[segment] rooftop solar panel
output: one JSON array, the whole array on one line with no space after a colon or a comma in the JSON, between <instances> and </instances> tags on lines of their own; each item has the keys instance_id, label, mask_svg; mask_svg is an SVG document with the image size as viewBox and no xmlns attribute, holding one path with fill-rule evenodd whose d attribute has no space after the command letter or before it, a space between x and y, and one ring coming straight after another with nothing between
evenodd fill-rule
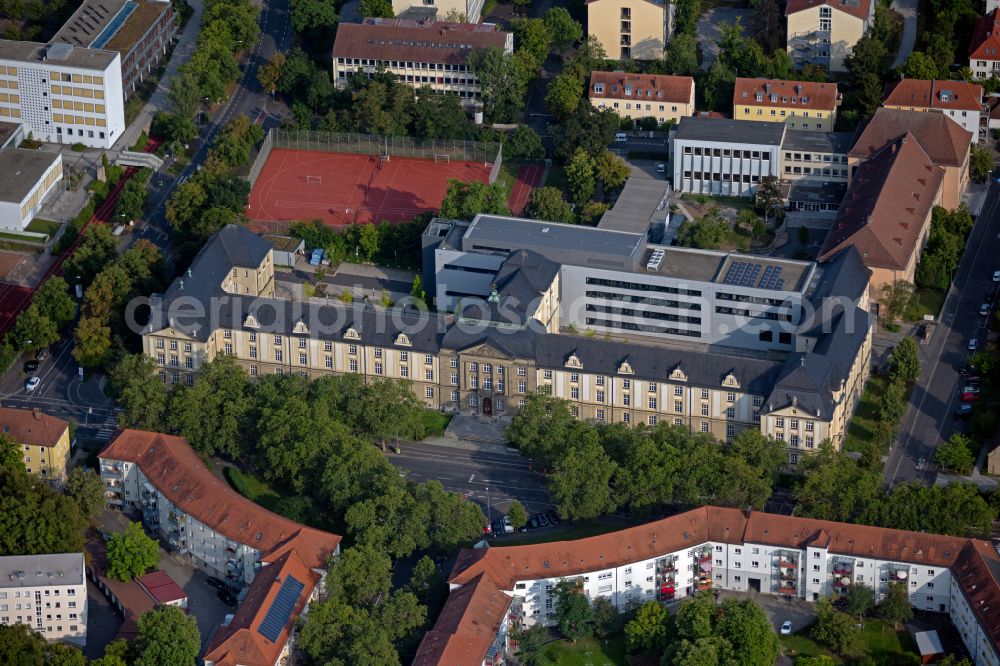
<instances>
[{"instance_id":1,"label":"rooftop solar panel","mask_svg":"<svg viewBox=\"0 0 1000 666\"><path fill-rule=\"evenodd\" d=\"M282 631L289 622L297 600L304 588L304 584L289 574L285 579L259 627L258 632L272 643L276 642Z\"/></svg>"}]
</instances>

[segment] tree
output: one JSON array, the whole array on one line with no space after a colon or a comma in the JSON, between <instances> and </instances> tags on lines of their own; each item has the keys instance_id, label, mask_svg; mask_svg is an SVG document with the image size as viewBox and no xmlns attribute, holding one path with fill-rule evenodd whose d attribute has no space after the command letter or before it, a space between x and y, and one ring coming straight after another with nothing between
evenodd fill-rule
<instances>
[{"instance_id":1,"label":"tree","mask_svg":"<svg viewBox=\"0 0 1000 666\"><path fill-rule=\"evenodd\" d=\"M529 72L524 69L514 56L508 55L499 46L471 51L468 60L481 85L483 102L489 122L509 122L516 118L523 107L527 92Z\"/></svg>"},{"instance_id":2,"label":"tree","mask_svg":"<svg viewBox=\"0 0 1000 666\"><path fill-rule=\"evenodd\" d=\"M164 423L167 400L166 386L156 376L157 368L152 358L142 353L124 355L113 365L108 373L108 384L109 392L123 409L116 419L121 427L148 430L156 430Z\"/></svg>"},{"instance_id":3,"label":"tree","mask_svg":"<svg viewBox=\"0 0 1000 666\"><path fill-rule=\"evenodd\" d=\"M567 180L573 200L578 206L582 206L592 197L595 187L595 177L594 172L595 166L594 159L582 148L578 148L567 163L565 169Z\"/></svg>"},{"instance_id":4,"label":"tree","mask_svg":"<svg viewBox=\"0 0 1000 666\"><path fill-rule=\"evenodd\" d=\"M904 337L890 353L889 362L889 373L891 378L905 382L915 382L920 375L920 362L918 345L912 337Z\"/></svg>"},{"instance_id":5,"label":"tree","mask_svg":"<svg viewBox=\"0 0 1000 666\"><path fill-rule=\"evenodd\" d=\"M433 559L429 555L424 555L413 568L405 589L413 593L421 603L428 606L428 617L436 617L448 594L448 586L444 578L439 571Z\"/></svg>"},{"instance_id":6,"label":"tree","mask_svg":"<svg viewBox=\"0 0 1000 666\"><path fill-rule=\"evenodd\" d=\"M292 3L291 22L297 33L310 33L315 36L326 34L338 25L340 18L333 3L322 0L296 0Z\"/></svg>"},{"instance_id":7,"label":"tree","mask_svg":"<svg viewBox=\"0 0 1000 666\"><path fill-rule=\"evenodd\" d=\"M729 223L722 218L717 209L711 208L703 217L692 221L683 222L677 234L677 244L683 247L689 247L705 249L712 249L720 247L727 237L729 230Z\"/></svg>"},{"instance_id":8,"label":"tree","mask_svg":"<svg viewBox=\"0 0 1000 666\"><path fill-rule=\"evenodd\" d=\"M635 617L625 624L625 632L629 653L638 654L649 652L661 653L665 647L669 638L668 631L670 616L665 607L656 601L648 601L638 609Z\"/></svg>"},{"instance_id":9,"label":"tree","mask_svg":"<svg viewBox=\"0 0 1000 666\"><path fill-rule=\"evenodd\" d=\"M517 631L513 634L513 638L517 641L518 648L517 653L518 662L526 666L537 666L541 657L544 645L549 636L548 628L541 624L536 624L529 628Z\"/></svg>"},{"instance_id":10,"label":"tree","mask_svg":"<svg viewBox=\"0 0 1000 666\"><path fill-rule=\"evenodd\" d=\"M767 224L768 217L775 214L780 211L783 204L783 199L780 182L776 176L764 176L759 183L755 195L755 205L764 217L765 225Z\"/></svg>"},{"instance_id":11,"label":"tree","mask_svg":"<svg viewBox=\"0 0 1000 666\"><path fill-rule=\"evenodd\" d=\"M613 603L607 597L597 596L591 603L591 626L594 636L599 640L604 640L610 636L618 633L622 628L621 616Z\"/></svg>"},{"instance_id":12,"label":"tree","mask_svg":"<svg viewBox=\"0 0 1000 666\"><path fill-rule=\"evenodd\" d=\"M675 33L668 45L664 59L664 66L667 72L675 75L688 76L692 75L698 70L698 45L697 38L694 34L686 33Z\"/></svg>"},{"instance_id":13,"label":"tree","mask_svg":"<svg viewBox=\"0 0 1000 666\"><path fill-rule=\"evenodd\" d=\"M282 53L275 53L269 62L262 65L258 68L258 80L265 92L272 93L277 91L282 78L283 70L286 60L286 56Z\"/></svg>"},{"instance_id":14,"label":"tree","mask_svg":"<svg viewBox=\"0 0 1000 666\"><path fill-rule=\"evenodd\" d=\"M732 95L736 77L734 71L719 59L709 69L705 77L703 86L703 98L708 109L723 112L729 112L732 102Z\"/></svg>"},{"instance_id":15,"label":"tree","mask_svg":"<svg viewBox=\"0 0 1000 666\"><path fill-rule=\"evenodd\" d=\"M565 7L558 6L548 9L544 16L544 22L550 33L556 50L560 52L564 51L583 37L583 28L579 22L575 21Z\"/></svg>"},{"instance_id":16,"label":"tree","mask_svg":"<svg viewBox=\"0 0 1000 666\"><path fill-rule=\"evenodd\" d=\"M392 18L394 14L390 0L361 0L361 12L364 17L373 17Z\"/></svg>"},{"instance_id":17,"label":"tree","mask_svg":"<svg viewBox=\"0 0 1000 666\"><path fill-rule=\"evenodd\" d=\"M895 624L909 620L913 616L913 612L908 593L907 588L905 583L890 583L885 596L879 604L877 608L878 613L881 618Z\"/></svg>"},{"instance_id":18,"label":"tree","mask_svg":"<svg viewBox=\"0 0 1000 666\"><path fill-rule=\"evenodd\" d=\"M327 581L327 593L353 606L362 606L374 603L378 597L389 592L392 585L392 562L389 556L371 545L359 544L344 550L332 560Z\"/></svg>"},{"instance_id":19,"label":"tree","mask_svg":"<svg viewBox=\"0 0 1000 666\"><path fill-rule=\"evenodd\" d=\"M544 20L537 18L516 17L513 21L513 25L518 45L518 51L529 56L531 61L531 68L536 71L544 62L550 50L553 38L553 34Z\"/></svg>"},{"instance_id":20,"label":"tree","mask_svg":"<svg viewBox=\"0 0 1000 666\"><path fill-rule=\"evenodd\" d=\"M195 618L176 606L166 606L160 605L143 614L138 623L138 633L133 645L134 658L131 663L135 666L185 666L194 664L200 650L201 639Z\"/></svg>"},{"instance_id":21,"label":"tree","mask_svg":"<svg viewBox=\"0 0 1000 666\"><path fill-rule=\"evenodd\" d=\"M853 649L858 640L858 631L854 621L850 616L835 609L828 598L822 598L816 603L817 619L810 632L812 638L818 643L838 654L842 654Z\"/></svg>"},{"instance_id":22,"label":"tree","mask_svg":"<svg viewBox=\"0 0 1000 666\"><path fill-rule=\"evenodd\" d=\"M782 10L777 0L754 0L750 3L754 10L751 27L753 36L766 52L771 53L780 47L784 48L784 40L782 36L784 26Z\"/></svg>"},{"instance_id":23,"label":"tree","mask_svg":"<svg viewBox=\"0 0 1000 666\"><path fill-rule=\"evenodd\" d=\"M47 347L59 340L59 332L54 322L48 317L44 315L37 304L33 303L18 315L12 332L13 338L20 349L31 351Z\"/></svg>"},{"instance_id":24,"label":"tree","mask_svg":"<svg viewBox=\"0 0 1000 666\"><path fill-rule=\"evenodd\" d=\"M564 519L577 520L588 520L613 511L615 507L615 501L609 483L618 466L604 451L597 442L574 445L557 462L549 478L551 492L556 501L558 514Z\"/></svg>"},{"instance_id":25,"label":"tree","mask_svg":"<svg viewBox=\"0 0 1000 666\"><path fill-rule=\"evenodd\" d=\"M21 471L25 471L24 459L20 444L12 439L9 435L4 434L0 434L0 466L4 467L11 470Z\"/></svg>"},{"instance_id":26,"label":"tree","mask_svg":"<svg viewBox=\"0 0 1000 666\"><path fill-rule=\"evenodd\" d=\"M75 346L72 353L74 358L81 366L91 368L103 365L111 347L111 328L107 326L97 317L85 317L80 320L74 335Z\"/></svg>"},{"instance_id":27,"label":"tree","mask_svg":"<svg viewBox=\"0 0 1000 666\"><path fill-rule=\"evenodd\" d=\"M608 204L602 202L590 201L580 208L579 215L579 220L581 224L588 225L596 225L604 214L609 208Z\"/></svg>"},{"instance_id":28,"label":"tree","mask_svg":"<svg viewBox=\"0 0 1000 666\"><path fill-rule=\"evenodd\" d=\"M0 466L0 556L13 555L31 555L43 553L80 552L83 547L83 533L86 525L77 505L72 499L61 494L44 482L22 469Z\"/></svg>"},{"instance_id":29,"label":"tree","mask_svg":"<svg viewBox=\"0 0 1000 666\"><path fill-rule=\"evenodd\" d=\"M554 590L555 600L555 621L561 633L573 643L580 639L591 635L591 606L586 596L581 590L578 584L572 581L565 580L557 583Z\"/></svg>"},{"instance_id":30,"label":"tree","mask_svg":"<svg viewBox=\"0 0 1000 666\"><path fill-rule=\"evenodd\" d=\"M498 215L510 214L507 205L508 194L500 183L488 184L477 181L465 182L450 178L446 195L441 204L440 216L453 219L472 220L477 214L484 213Z\"/></svg>"},{"instance_id":31,"label":"tree","mask_svg":"<svg viewBox=\"0 0 1000 666\"><path fill-rule=\"evenodd\" d=\"M903 67L902 72L904 78L929 80L938 78L938 68L934 60L924 53L920 51L912 51L908 57Z\"/></svg>"},{"instance_id":32,"label":"tree","mask_svg":"<svg viewBox=\"0 0 1000 666\"><path fill-rule=\"evenodd\" d=\"M519 123L516 128L506 135L503 144L504 157L512 159L538 159L544 157L545 151L541 138L531 127Z\"/></svg>"},{"instance_id":33,"label":"tree","mask_svg":"<svg viewBox=\"0 0 1000 666\"><path fill-rule=\"evenodd\" d=\"M722 604L716 621L715 632L718 636L728 642L735 654L739 655L741 664L748 666L772 666L777 660L780 649L780 643L761 607L751 600L726 599Z\"/></svg>"},{"instance_id":34,"label":"tree","mask_svg":"<svg viewBox=\"0 0 1000 666\"><path fill-rule=\"evenodd\" d=\"M34 632L28 624L16 623L11 625L0 625L0 663L9 664L17 664L25 666L43 666L46 641L41 635Z\"/></svg>"},{"instance_id":35,"label":"tree","mask_svg":"<svg viewBox=\"0 0 1000 666\"><path fill-rule=\"evenodd\" d=\"M905 281L899 281L894 283L883 285L881 304L883 311L883 319L889 322L894 322L902 318L910 306L914 295L914 291L913 284Z\"/></svg>"},{"instance_id":36,"label":"tree","mask_svg":"<svg viewBox=\"0 0 1000 666\"><path fill-rule=\"evenodd\" d=\"M62 277L54 276L44 282L35 293L32 299L32 304L37 305L42 315L50 319L57 329L61 329L73 320L76 312L76 304L69 292L68 284Z\"/></svg>"},{"instance_id":37,"label":"tree","mask_svg":"<svg viewBox=\"0 0 1000 666\"><path fill-rule=\"evenodd\" d=\"M874 605L874 592L871 587L863 583L854 583L848 590L844 602L844 607L846 611L862 620Z\"/></svg>"},{"instance_id":38,"label":"tree","mask_svg":"<svg viewBox=\"0 0 1000 666\"><path fill-rule=\"evenodd\" d=\"M546 186L532 189L529 201L524 214L532 219L563 223L572 223L574 219L572 207L563 197L562 193L557 187Z\"/></svg>"},{"instance_id":39,"label":"tree","mask_svg":"<svg viewBox=\"0 0 1000 666\"><path fill-rule=\"evenodd\" d=\"M150 569L156 567L159 562L159 546L157 542L146 535L140 523L130 522L124 532L112 534L107 543L108 575L115 580L127 581L140 576Z\"/></svg>"},{"instance_id":40,"label":"tree","mask_svg":"<svg viewBox=\"0 0 1000 666\"><path fill-rule=\"evenodd\" d=\"M597 157L595 161L595 169L597 177L600 180L605 191L617 189L623 185L630 175L630 169L623 159L611 152L606 150Z\"/></svg>"},{"instance_id":41,"label":"tree","mask_svg":"<svg viewBox=\"0 0 1000 666\"><path fill-rule=\"evenodd\" d=\"M517 530L524 526L528 520L528 515L526 510L522 503L516 499L513 499L508 509L507 515L512 527Z\"/></svg>"},{"instance_id":42,"label":"tree","mask_svg":"<svg viewBox=\"0 0 1000 666\"><path fill-rule=\"evenodd\" d=\"M240 455L245 449L245 419L251 406L247 395L249 379L245 371L237 365L232 356L220 355L202 367L193 386L178 387L170 397L167 418L171 427L187 438L196 451L210 456L217 451L233 457Z\"/></svg>"},{"instance_id":43,"label":"tree","mask_svg":"<svg viewBox=\"0 0 1000 666\"><path fill-rule=\"evenodd\" d=\"M93 521L100 513L105 503L104 494L104 486L100 477L94 470L77 467L72 470L68 476L65 488L66 494L76 502L82 516Z\"/></svg>"},{"instance_id":44,"label":"tree","mask_svg":"<svg viewBox=\"0 0 1000 666\"><path fill-rule=\"evenodd\" d=\"M971 150L970 164L973 177L977 182L984 182L990 174L994 166L992 152L987 148L976 145L974 145Z\"/></svg>"},{"instance_id":45,"label":"tree","mask_svg":"<svg viewBox=\"0 0 1000 666\"><path fill-rule=\"evenodd\" d=\"M811 656L797 655L794 661L794 666L835 666L836 663L831 656L823 655Z\"/></svg>"},{"instance_id":46,"label":"tree","mask_svg":"<svg viewBox=\"0 0 1000 666\"><path fill-rule=\"evenodd\" d=\"M969 474L975 465L976 460L973 450L973 441L960 433L955 433L949 439L938 446L935 452L935 463L942 468L963 475Z\"/></svg>"},{"instance_id":47,"label":"tree","mask_svg":"<svg viewBox=\"0 0 1000 666\"><path fill-rule=\"evenodd\" d=\"M545 106L549 113L561 119L570 115L577 109L584 92L584 81L573 72L564 72L557 75L550 81L545 99Z\"/></svg>"}]
</instances>

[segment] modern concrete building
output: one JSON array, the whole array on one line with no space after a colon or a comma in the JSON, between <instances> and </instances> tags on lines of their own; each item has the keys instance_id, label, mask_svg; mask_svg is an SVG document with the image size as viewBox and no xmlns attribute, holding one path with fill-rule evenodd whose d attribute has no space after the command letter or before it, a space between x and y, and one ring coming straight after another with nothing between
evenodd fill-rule
<instances>
[{"instance_id":1,"label":"modern concrete building","mask_svg":"<svg viewBox=\"0 0 1000 666\"><path fill-rule=\"evenodd\" d=\"M971 133L949 117L943 114L880 108L864 128L848 155L848 162L851 178L856 173L861 163L875 155L887 145L898 140L908 133L916 140L934 165L944 171L940 204L949 210L958 208L970 179Z\"/></svg>"},{"instance_id":2,"label":"modern concrete building","mask_svg":"<svg viewBox=\"0 0 1000 666\"><path fill-rule=\"evenodd\" d=\"M66 479L66 469L70 454L70 429L67 421L44 413L36 408L31 410L0 407L0 432L15 442L22 450L25 467L28 472L54 484L61 485Z\"/></svg>"},{"instance_id":3,"label":"modern concrete building","mask_svg":"<svg viewBox=\"0 0 1000 666\"><path fill-rule=\"evenodd\" d=\"M983 87L977 84L954 80L931 80L903 79L888 85L882 107L907 111L930 112L943 114L950 118L971 134L971 142L976 143L985 132L982 126L983 114Z\"/></svg>"},{"instance_id":4,"label":"modern concrete building","mask_svg":"<svg viewBox=\"0 0 1000 666\"><path fill-rule=\"evenodd\" d=\"M62 157L59 153L10 147L0 150L0 173L5 176L0 182L0 229L18 232L28 226L38 212L49 195L58 191L63 175L63 166Z\"/></svg>"},{"instance_id":5,"label":"modern concrete building","mask_svg":"<svg viewBox=\"0 0 1000 666\"><path fill-rule=\"evenodd\" d=\"M554 623L555 586L562 581L574 582L590 598L605 597L621 612L645 601L669 602L712 589L786 596L809 601L846 595L852 587L864 584L872 589L873 603L881 600L893 585L903 586L914 609L948 614L977 666L1000 665L1000 625L990 607L1000 602L1000 555L987 541L705 506L658 521L586 539L524 546L463 549L449 577L450 595L434 628L425 636L415 658L415 666L475 666L495 662L494 655L504 655L514 630Z\"/></svg>"},{"instance_id":6,"label":"modern concrete building","mask_svg":"<svg viewBox=\"0 0 1000 666\"><path fill-rule=\"evenodd\" d=\"M791 130L804 130L822 132L832 132L836 123L837 108L841 100L836 83L821 83L805 81L774 80L761 78L736 78L733 100L733 118L739 120L786 123Z\"/></svg>"},{"instance_id":7,"label":"modern concrete building","mask_svg":"<svg viewBox=\"0 0 1000 666\"><path fill-rule=\"evenodd\" d=\"M873 24L875 4L872 0L789 0L786 6L786 46L797 68L810 64L835 72L845 70L844 60L851 52L854 46Z\"/></svg>"},{"instance_id":8,"label":"modern concrete building","mask_svg":"<svg viewBox=\"0 0 1000 666\"><path fill-rule=\"evenodd\" d=\"M695 83L692 77L680 76L593 71L591 75L588 96L592 105L599 109L610 109L621 117L636 120L653 117L658 123L677 122L683 117L695 115Z\"/></svg>"},{"instance_id":9,"label":"modern concrete building","mask_svg":"<svg viewBox=\"0 0 1000 666\"><path fill-rule=\"evenodd\" d=\"M760 123L751 121L696 117L682 118L672 137L673 188L677 191L685 193L745 197L752 197L761 179L771 176L781 178L781 152L787 125L780 123Z\"/></svg>"},{"instance_id":10,"label":"modern concrete building","mask_svg":"<svg viewBox=\"0 0 1000 666\"><path fill-rule=\"evenodd\" d=\"M673 31L674 4L668 0L587 0L587 34L601 43L608 57L614 60L654 60L662 58Z\"/></svg>"},{"instance_id":11,"label":"modern concrete building","mask_svg":"<svg viewBox=\"0 0 1000 666\"><path fill-rule=\"evenodd\" d=\"M848 155L853 137L853 133L845 132L825 132L790 130L785 133L782 145L782 179L786 181L814 181L846 184L849 178L848 163Z\"/></svg>"},{"instance_id":12,"label":"modern concrete building","mask_svg":"<svg viewBox=\"0 0 1000 666\"><path fill-rule=\"evenodd\" d=\"M481 100L481 88L467 58L474 49L495 47L513 53L513 33L500 31L495 24L439 22L420 22L402 19L366 19L362 24L343 23L338 29L333 48L333 81L338 88L346 86L349 76L359 73L371 76L380 66L404 84L418 90L422 87L459 96L466 105L473 105Z\"/></svg>"},{"instance_id":13,"label":"modern concrete building","mask_svg":"<svg viewBox=\"0 0 1000 666\"><path fill-rule=\"evenodd\" d=\"M0 625L25 624L51 642L64 641L81 647L86 644L88 615L87 594L83 552L0 557Z\"/></svg>"}]
</instances>

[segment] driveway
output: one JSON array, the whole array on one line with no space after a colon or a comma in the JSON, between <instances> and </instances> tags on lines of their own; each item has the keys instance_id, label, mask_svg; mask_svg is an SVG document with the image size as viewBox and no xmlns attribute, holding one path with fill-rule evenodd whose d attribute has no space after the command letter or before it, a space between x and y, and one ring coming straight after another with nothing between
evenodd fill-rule
<instances>
[{"instance_id":1,"label":"driveway","mask_svg":"<svg viewBox=\"0 0 1000 666\"><path fill-rule=\"evenodd\" d=\"M720 39L720 32L718 27L720 23L734 24L738 18L746 31L749 27L753 9L746 8L718 7L710 10L701 15L697 23L697 34L699 45L701 49L701 68L707 70L717 59L720 51L718 43ZM908 2L916 3L916 0L904 0Z\"/></svg>"},{"instance_id":2,"label":"driveway","mask_svg":"<svg viewBox=\"0 0 1000 666\"><path fill-rule=\"evenodd\" d=\"M915 45L917 26L917 18L918 0L893 0L892 5L892 9L899 13L903 18L903 29L898 53L893 65L894 68L902 67L913 50Z\"/></svg>"},{"instance_id":3,"label":"driveway","mask_svg":"<svg viewBox=\"0 0 1000 666\"><path fill-rule=\"evenodd\" d=\"M742 599L752 599L763 609L775 633L779 633L781 625L786 620L791 621L793 633L798 633L813 623L816 618L815 604L801 599L787 599L778 595L762 594L753 591L747 592L720 591L719 601L729 598Z\"/></svg>"}]
</instances>

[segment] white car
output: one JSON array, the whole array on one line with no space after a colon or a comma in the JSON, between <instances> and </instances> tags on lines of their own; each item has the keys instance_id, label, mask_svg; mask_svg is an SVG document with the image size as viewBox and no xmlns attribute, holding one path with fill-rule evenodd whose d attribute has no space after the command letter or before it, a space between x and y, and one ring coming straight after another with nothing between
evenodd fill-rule
<instances>
[{"instance_id":1,"label":"white car","mask_svg":"<svg viewBox=\"0 0 1000 666\"><path fill-rule=\"evenodd\" d=\"M780 632L781 635L790 635L792 632L792 625L791 621L787 620L781 625Z\"/></svg>"},{"instance_id":2,"label":"white car","mask_svg":"<svg viewBox=\"0 0 1000 666\"><path fill-rule=\"evenodd\" d=\"M665 163L657 163L656 168L656 172L659 173L665 173Z\"/></svg>"},{"instance_id":3,"label":"white car","mask_svg":"<svg viewBox=\"0 0 1000 666\"><path fill-rule=\"evenodd\" d=\"M25 388L27 392L32 392L37 389L40 383L40 379L36 376L33 376L26 381Z\"/></svg>"},{"instance_id":4,"label":"white car","mask_svg":"<svg viewBox=\"0 0 1000 666\"><path fill-rule=\"evenodd\" d=\"M989 313L990 308L990 304L988 303L983 303L980 308L979 313L982 316L987 316Z\"/></svg>"},{"instance_id":5,"label":"white car","mask_svg":"<svg viewBox=\"0 0 1000 666\"><path fill-rule=\"evenodd\" d=\"M926 460L924 457L920 457L922 458L919 458L915 466L918 471L924 469L926 465Z\"/></svg>"},{"instance_id":6,"label":"white car","mask_svg":"<svg viewBox=\"0 0 1000 666\"><path fill-rule=\"evenodd\" d=\"M969 340L967 347L968 351L976 351L977 349L978 344L977 339L974 338Z\"/></svg>"},{"instance_id":7,"label":"white car","mask_svg":"<svg viewBox=\"0 0 1000 666\"><path fill-rule=\"evenodd\" d=\"M992 280L995 282L1000 282L1000 270L994 272Z\"/></svg>"},{"instance_id":8,"label":"white car","mask_svg":"<svg viewBox=\"0 0 1000 666\"><path fill-rule=\"evenodd\" d=\"M513 528L510 520L508 515L504 515L502 519L503 528L505 534L509 534L514 532L514 528Z\"/></svg>"}]
</instances>

